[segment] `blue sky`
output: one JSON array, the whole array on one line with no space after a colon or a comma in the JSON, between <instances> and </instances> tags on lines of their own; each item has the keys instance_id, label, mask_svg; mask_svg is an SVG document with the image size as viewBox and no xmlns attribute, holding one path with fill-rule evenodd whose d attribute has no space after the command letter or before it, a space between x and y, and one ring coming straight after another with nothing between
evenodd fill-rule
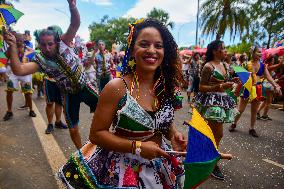
<instances>
[{"instance_id":1,"label":"blue sky","mask_svg":"<svg viewBox=\"0 0 284 189\"><path fill-rule=\"evenodd\" d=\"M88 26L93 22L99 22L104 15L109 15L109 18L125 16L130 16L138 18L145 17L147 13L155 7L164 10L169 13L170 19L175 23L175 27L171 31L177 43L181 46L187 46L195 44L195 36L197 4L197 0L77 0L77 4L81 17L81 25L78 33L85 41L89 41L89 35ZM32 32L36 29L40 29L45 28L50 25L59 25L65 32L70 21L68 5L67 0L21 0L20 3L13 3L16 8L25 14L18 22L15 26L15 29L21 32L27 29L31 30ZM201 36L199 31L199 36L206 46L212 38L203 36ZM234 41L230 41L226 35L224 39L226 45L237 43L238 39Z\"/></svg>"}]
</instances>

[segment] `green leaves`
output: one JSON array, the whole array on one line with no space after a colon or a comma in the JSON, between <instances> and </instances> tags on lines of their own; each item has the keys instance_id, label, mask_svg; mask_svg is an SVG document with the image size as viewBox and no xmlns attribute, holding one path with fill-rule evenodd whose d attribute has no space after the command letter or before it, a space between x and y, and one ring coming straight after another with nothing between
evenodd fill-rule
<instances>
[{"instance_id":1,"label":"green leaves","mask_svg":"<svg viewBox=\"0 0 284 189\"><path fill-rule=\"evenodd\" d=\"M247 12L246 14L247 8L247 2L243 0L215 0L217 1L205 0L201 6L201 19L202 33L208 35L224 36L225 32L228 31L230 32L230 38L234 40L236 36L240 36L249 28L249 20Z\"/></svg>"},{"instance_id":2,"label":"green leaves","mask_svg":"<svg viewBox=\"0 0 284 189\"><path fill-rule=\"evenodd\" d=\"M108 15L104 15L100 21L101 22L95 22L93 23L89 26L90 36L91 41L97 41L101 39L101 40L105 41L107 49L111 49L113 43L120 45L124 48L127 44L128 26L129 23L133 23L136 19L131 17L126 18L122 17L118 18L112 18L110 19ZM149 18L154 18L159 20L171 28L175 27L174 26L174 22L169 21L169 14L163 10L154 8L151 12L147 14L148 19Z\"/></svg>"},{"instance_id":3,"label":"green leaves","mask_svg":"<svg viewBox=\"0 0 284 189\"><path fill-rule=\"evenodd\" d=\"M122 47L126 47L127 41L126 36L128 32L128 24L133 22L136 20L133 18L125 18L121 17L116 19L116 18L109 19L108 16L104 16L101 20L100 24L95 22L89 26L90 33L90 37L91 41L96 41L100 40L100 39L105 41L107 49L111 49L112 44L114 43L124 46Z\"/></svg>"},{"instance_id":4,"label":"green leaves","mask_svg":"<svg viewBox=\"0 0 284 189\"><path fill-rule=\"evenodd\" d=\"M234 40L238 36L247 43L252 43L256 41L260 42L268 48L274 45L277 41L280 35L284 30L284 5L283 0L218 0L214 1L210 0L205 0L201 6L201 21L202 33L209 36L218 35L224 36L225 32L229 32L230 38Z\"/></svg>"},{"instance_id":5,"label":"green leaves","mask_svg":"<svg viewBox=\"0 0 284 189\"><path fill-rule=\"evenodd\" d=\"M147 18L152 18L156 19L160 21L166 26L170 27L172 30L174 26L174 22L170 21L169 20L169 14L165 11L161 9L158 9L154 7L147 15Z\"/></svg>"}]
</instances>

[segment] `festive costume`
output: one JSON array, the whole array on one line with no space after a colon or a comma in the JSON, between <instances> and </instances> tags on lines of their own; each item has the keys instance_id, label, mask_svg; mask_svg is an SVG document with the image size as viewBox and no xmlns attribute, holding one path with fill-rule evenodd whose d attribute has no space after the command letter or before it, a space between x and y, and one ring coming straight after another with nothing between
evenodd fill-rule
<instances>
[{"instance_id":1,"label":"festive costume","mask_svg":"<svg viewBox=\"0 0 284 189\"><path fill-rule=\"evenodd\" d=\"M233 122L235 117L238 113L238 109L237 111L236 106L237 105L235 100L225 92L198 92L194 99L196 108L200 113L206 120L215 121L224 123L228 123ZM214 68L211 74L211 76L209 82L219 81L220 80L226 82L229 80L229 74L227 66L223 62L224 68L225 66L226 73L225 75L211 64Z\"/></svg>"},{"instance_id":2,"label":"festive costume","mask_svg":"<svg viewBox=\"0 0 284 189\"><path fill-rule=\"evenodd\" d=\"M102 90L107 83L112 79L112 75L110 70L111 66L110 61L112 58L111 54L109 53L105 53L97 52L95 55L95 61L97 66L96 67L97 71L96 74L97 80L97 84L99 88L100 91L102 91Z\"/></svg>"},{"instance_id":3,"label":"festive costume","mask_svg":"<svg viewBox=\"0 0 284 189\"><path fill-rule=\"evenodd\" d=\"M252 80L252 91L251 93L256 93L254 94L249 94L249 92L247 90L243 90L243 94L242 96L243 98L247 98L250 97L250 100L254 100L255 99L259 101L260 101L264 100L266 95L265 94L265 90L263 90L263 84L262 82L264 74L265 67L266 65L261 62L259 62L260 65L258 71L255 73L252 66L252 61L249 61L248 63L244 65L244 67L247 71L251 72ZM254 97L251 97L252 96Z\"/></svg>"},{"instance_id":4,"label":"festive costume","mask_svg":"<svg viewBox=\"0 0 284 189\"><path fill-rule=\"evenodd\" d=\"M189 64L188 73L188 87L187 92L198 92L199 90L200 74L200 63L194 60L191 60L193 61Z\"/></svg>"},{"instance_id":5,"label":"festive costume","mask_svg":"<svg viewBox=\"0 0 284 189\"><path fill-rule=\"evenodd\" d=\"M64 181L69 188L127 188L131 189L144 188L153 188L157 189L168 188L177 188L177 178L184 174L181 166L171 159L157 158L150 160L145 159L140 156L129 153L123 153L108 150L98 146L96 149L91 148L89 155L83 155L82 150L78 151L70 157L69 161L60 169L59 174L60 178ZM126 93L120 101L119 103L115 121L113 123L113 132L118 136L132 140L144 141L158 134L160 135L168 132L174 119L174 108L172 103L169 99L165 101L157 112L148 112L144 110L130 94L130 92L126 87ZM161 148L165 150L170 150L170 146L163 141L162 140Z\"/></svg>"},{"instance_id":6,"label":"festive costume","mask_svg":"<svg viewBox=\"0 0 284 189\"><path fill-rule=\"evenodd\" d=\"M79 120L79 106L81 102L85 102L90 108L91 112L95 110L98 99L98 94L95 87L87 78L85 74L81 69L80 62L81 61L74 49L68 46L62 41L60 41L59 46L59 52L54 59L50 60L45 58L43 54L36 54L33 61L39 65L40 71L44 73L55 80L57 85L61 91L64 96L65 101L64 102L65 116L67 124L71 128L78 124Z\"/></svg>"}]
</instances>

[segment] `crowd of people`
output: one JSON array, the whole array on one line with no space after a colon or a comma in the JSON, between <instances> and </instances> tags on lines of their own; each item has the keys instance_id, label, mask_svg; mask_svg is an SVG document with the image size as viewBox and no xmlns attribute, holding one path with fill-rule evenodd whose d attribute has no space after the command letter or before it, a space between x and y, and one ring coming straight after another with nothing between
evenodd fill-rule
<instances>
[{"instance_id":1,"label":"crowd of people","mask_svg":"<svg viewBox=\"0 0 284 189\"><path fill-rule=\"evenodd\" d=\"M269 120L268 111L273 99L282 95L283 83L284 60L283 56L271 56L265 60L261 60L261 50L259 46L251 47L249 57L245 54L239 55L227 53L224 42L220 40L215 40L208 45L206 53L179 54L178 47L171 33L161 22L153 19L140 20L130 25L127 48L123 56L117 51L108 51L103 40L98 39L94 48L88 48L78 38L73 42L80 25L80 15L76 6L76 0L68 0L71 17L71 22L66 33L62 32L58 26L51 26L36 33L37 51L31 59L28 55L35 51L30 41L30 33L20 34L3 27L5 44L2 50L8 58L7 79L7 112L3 118L5 122L13 117L12 107L13 95L20 82L25 101L21 109L29 108L29 116L36 117L32 107L33 82L36 83L39 98L44 93L46 100L46 113L48 124L45 133L49 134L53 132L55 127L69 130L71 138L78 151L72 155L67 163L60 168L59 176L69 188L175 188L182 185L180 179L184 173L182 164L178 162L180 157L170 153L174 151L178 154L186 151L187 141L183 134L179 132L173 122L176 109L180 108L177 96L180 90L185 90L187 94L187 102L196 107L199 112L208 123L212 131L218 147L223 136L223 123L232 123L228 131L232 132L236 130L238 122L248 103L251 103L251 123L249 129L249 134L254 137L258 137L255 127L257 119ZM83 146L79 131L79 114L81 101L87 104L94 115L89 136L89 141ZM252 86L257 92L256 98L251 99L238 76L234 71L233 66L241 66L251 73L252 81ZM215 177L222 180L224 176L217 164L211 174ZM232 159L232 154L221 153L222 159ZM64 111L66 125L61 119L62 110ZM54 125L53 120L54 113L56 118Z\"/></svg>"}]
</instances>

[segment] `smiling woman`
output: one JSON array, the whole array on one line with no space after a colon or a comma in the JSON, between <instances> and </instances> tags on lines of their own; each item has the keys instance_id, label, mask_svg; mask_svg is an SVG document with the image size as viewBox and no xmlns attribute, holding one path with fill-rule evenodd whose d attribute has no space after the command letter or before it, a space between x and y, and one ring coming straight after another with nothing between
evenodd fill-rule
<instances>
[{"instance_id":1,"label":"smiling woman","mask_svg":"<svg viewBox=\"0 0 284 189\"><path fill-rule=\"evenodd\" d=\"M167 153L173 149L175 153L181 153L186 150L187 143L182 134L178 132L173 124L175 104L175 90L178 85L178 65L177 46L167 28L158 21L150 19L147 19L131 25L128 40L129 44L124 61L123 77L114 79L107 84L101 93L97 108L94 116L89 138L91 142L86 144L81 150L72 155L69 162L63 166L60 172L61 177L70 188L83 188L87 187L96 188L177 188L179 177L183 175L183 168L172 154ZM171 145L165 143L164 137L171 142ZM98 145L96 149L92 143Z\"/></svg>"}]
</instances>

